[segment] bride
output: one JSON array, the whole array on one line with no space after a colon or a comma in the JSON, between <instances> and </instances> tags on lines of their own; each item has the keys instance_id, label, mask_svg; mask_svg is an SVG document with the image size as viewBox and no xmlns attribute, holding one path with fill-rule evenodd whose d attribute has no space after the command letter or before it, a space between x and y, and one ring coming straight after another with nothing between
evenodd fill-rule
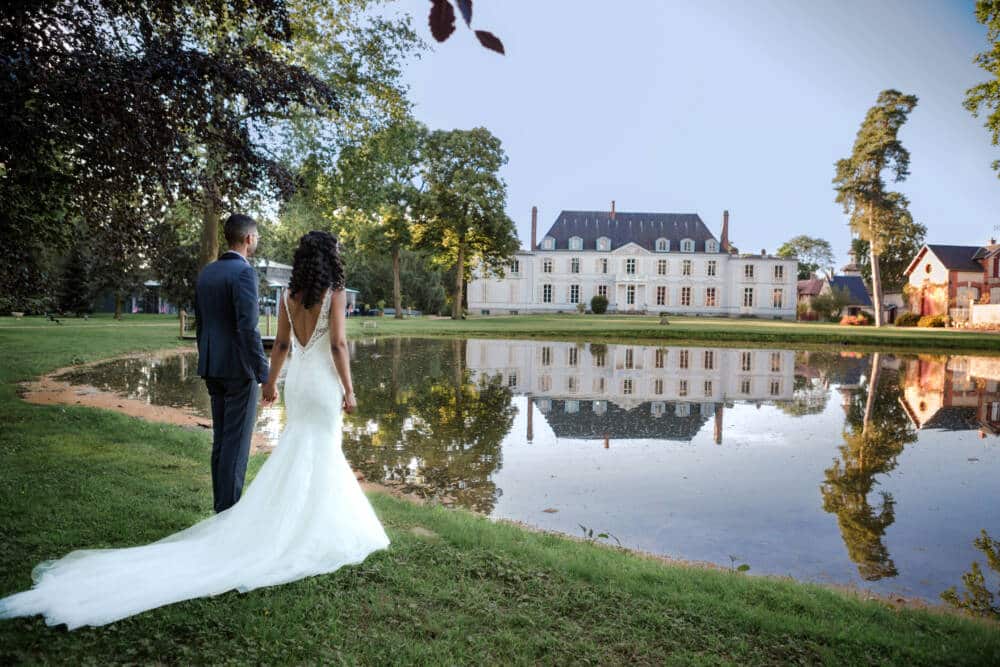
<instances>
[{"instance_id":1,"label":"bride","mask_svg":"<svg viewBox=\"0 0 1000 667\"><path fill-rule=\"evenodd\" d=\"M231 508L155 543L131 548L75 551L59 560L42 563L33 570L34 587L0 600L0 618L43 614L49 625L66 624L70 630L85 625L97 626L180 600L216 595L234 589L245 592L335 570L347 564L357 563L373 552L388 547L389 540L341 450L342 411L351 412L356 408L345 340L345 308L344 277L335 238L330 233L313 231L303 236L296 252L290 285L279 307L279 326L271 358L270 380L261 393L266 405L277 399L276 381L291 347L292 353L284 383L287 423L277 446L239 502Z\"/></svg>"}]
</instances>

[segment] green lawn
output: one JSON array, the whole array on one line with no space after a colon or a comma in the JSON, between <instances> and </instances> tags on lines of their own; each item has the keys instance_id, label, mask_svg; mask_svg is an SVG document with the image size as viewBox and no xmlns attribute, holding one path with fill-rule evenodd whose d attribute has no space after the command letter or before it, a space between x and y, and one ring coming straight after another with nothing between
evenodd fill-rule
<instances>
[{"instance_id":1,"label":"green lawn","mask_svg":"<svg viewBox=\"0 0 1000 667\"><path fill-rule=\"evenodd\" d=\"M101 628L68 632L46 627L39 618L0 621L0 664L214 663L475 664L541 663L608 664L999 664L1000 634L996 627L948 615L894 610L875 602L863 602L817 587L736 574L666 566L617 551L494 523L462 511L414 505L378 493L371 498L394 543L359 566L275 588L191 601L156 610ZM119 324L99 321L43 327L0 320L0 596L28 587L31 568L40 560L61 556L74 548L134 545L157 539L208 515L210 505L208 434L143 422L96 409L29 406L16 397L16 383L56 367L140 349L159 349L177 344L173 323L138 317Z\"/></svg>"},{"instance_id":2,"label":"green lawn","mask_svg":"<svg viewBox=\"0 0 1000 667\"><path fill-rule=\"evenodd\" d=\"M669 325L660 325L660 317L612 315L564 315L475 316L463 321L421 318L398 320L390 318L354 318L348 321L352 332L427 336L456 335L471 337L519 337L619 341L624 340L709 342L722 345L753 343L777 346L836 346L896 348L924 351L972 350L989 353L1000 353L1000 334L953 329L848 327L837 324L772 320L686 317L668 317ZM374 329L361 329L361 322L376 320Z\"/></svg>"}]
</instances>

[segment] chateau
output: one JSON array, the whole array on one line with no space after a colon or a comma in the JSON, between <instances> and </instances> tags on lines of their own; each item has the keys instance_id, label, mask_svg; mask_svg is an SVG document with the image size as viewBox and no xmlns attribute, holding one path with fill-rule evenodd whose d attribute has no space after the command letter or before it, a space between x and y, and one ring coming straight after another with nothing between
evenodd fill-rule
<instances>
[{"instance_id":1,"label":"chateau","mask_svg":"<svg viewBox=\"0 0 1000 667\"><path fill-rule=\"evenodd\" d=\"M716 316L748 316L795 319L797 260L766 254L740 254L729 240L729 211L723 213L721 239L716 238L697 214L615 212L614 201L609 211L562 211L540 242L537 238L537 207L532 208L531 249L515 253L503 275L475 273L468 290L469 311L477 314L575 312L581 303L589 309L591 298L598 294L607 297L609 313L669 313Z\"/></svg>"}]
</instances>

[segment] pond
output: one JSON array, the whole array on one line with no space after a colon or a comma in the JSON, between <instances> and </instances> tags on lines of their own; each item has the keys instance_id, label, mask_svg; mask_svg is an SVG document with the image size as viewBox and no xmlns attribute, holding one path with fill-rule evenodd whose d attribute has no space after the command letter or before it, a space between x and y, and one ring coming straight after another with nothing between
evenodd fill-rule
<instances>
[{"instance_id":1,"label":"pond","mask_svg":"<svg viewBox=\"0 0 1000 667\"><path fill-rule=\"evenodd\" d=\"M750 348L667 347L504 340L395 339L350 342L360 411L345 420L344 451L369 480L485 513L579 536L583 527L610 535L605 540L658 554L728 566L747 563L752 573L786 575L807 581L842 584L936 601L981 555L971 544L983 528L996 538L1000 531L1000 358L961 356L907 356ZM207 417L209 402L192 353L157 360L121 359L66 374L62 377L160 404L192 407ZM285 416L280 404L261 413L257 430L275 444Z\"/></svg>"}]
</instances>

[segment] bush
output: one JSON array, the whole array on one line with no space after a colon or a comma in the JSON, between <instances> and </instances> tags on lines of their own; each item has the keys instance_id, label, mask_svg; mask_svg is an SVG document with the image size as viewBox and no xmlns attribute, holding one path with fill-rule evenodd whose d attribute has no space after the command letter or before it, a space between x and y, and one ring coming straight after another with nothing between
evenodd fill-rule
<instances>
[{"instance_id":1,"label":"bush","mask_svg":"<svg viewBox=\"0 0 1000 667\"><path fill-rule=\"evenodd\" d=\"M857 315L847 315L841 318L840 325L853 326L867 326L871 324L871 318L864 313L861 313Z\"/></svg>"},{"instance_id":2,"label":"bush","mask_svg":"<svg viewBox=\"0 0 1000 667\"><path fill-rule=\"evenodd\" d=\"M900 327L910 327L917 326L921 318L919 314L912 312L905 312L899 315L898 315L895 321L895 326Z\"/></svg>"},{"instance_id":3,"label":"bush","mask_svg":"<svg viewBox=\"0 0 1000 667\"><path fill-rule=\"evenodd\" d=\"M608 300L605 296L599 295L594 295L591 300L591 311L595 314L604 314L607 310L608 304Z\"/></svg>"},{"instance_id":4,"label":"bush","mask_svg":"<svg viewBox=\"0 0 1000 667\"><path fill-rule=\"evenodd\" d=\"M919 318L917 326L924 327L941 328L947 326L948 317L944 315L930 315Z\"/></svg>"},{"instance_id":5,"label":"bush","mask_svg":"<svg viewBox=\"0 0 1000 667\"><path fill-rule=\"evenodd\" d=\"M576 307L579 314L585 314L586 310L586 305L583 303L577 303Z\"/></svg>"}]
</instances>

